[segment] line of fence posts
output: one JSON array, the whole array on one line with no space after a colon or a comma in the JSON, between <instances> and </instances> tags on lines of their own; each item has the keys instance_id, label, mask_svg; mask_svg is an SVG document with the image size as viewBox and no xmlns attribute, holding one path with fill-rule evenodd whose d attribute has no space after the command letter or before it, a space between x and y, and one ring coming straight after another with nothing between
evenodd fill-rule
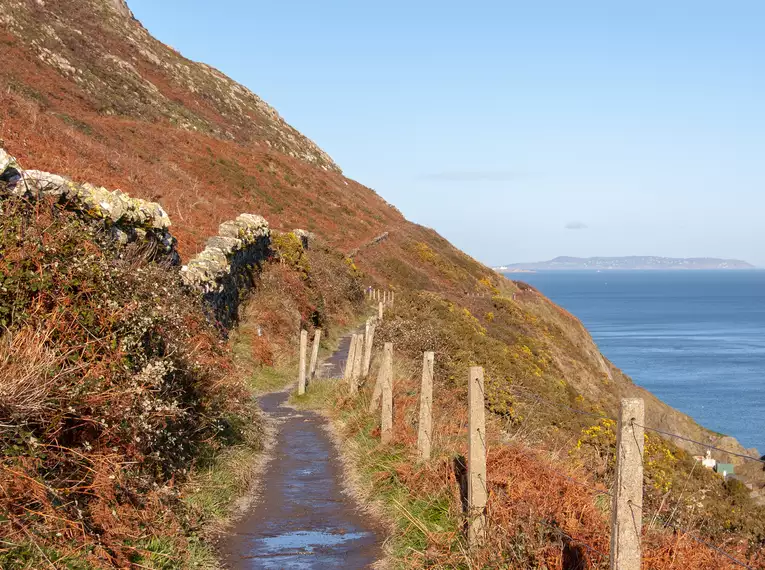
<instances>
[{"instance_id":1,"label":"line of fence posts","mask_svg":"<svg viewBox=\"0 0 765 570\"><path fill-rule=\"evenodd\" d=\"M395 291L391 290L379 290L371 287L367 289L366 296L368 300L374 303L377 302L381 302L385 305L392 305L395 300Z\"/></svg>"},{"instance_id":2,"label":"line of fence posts","mask_svg":"<svg viewBox=\"0 0 765 570\"><path fill-rule=\"evenodd\" d=\"M637 399L621 399L617 429L616 472L612 502L611 525L610 570L640 570L643 487L644 422L644 400ZM488 491L486 474L487 448L485 413L484 371L482 367L471 367L469 372L468 385L467 537L469 545L475 546L481 543L485 537L487 527L486 510ZM368 410L371 414L381 405L381 443L386 444L393 442L393 414L394 410L393 387L393 343L384 343L382 358ZM432 408L434 369L434 352L424 352L423 357L417 447L418 459L425 461L430 459L432 451ZM368 376L376 324L375 318L366 322L365 333L352 335L343 378L349 382L351 394L357 394L360 379ZM302 329L300 339L300 363L298 394L305 394L307 331ZM316 329L310 367L311 378L315 373L321 331Z\"/></svg>"}]
</instances>

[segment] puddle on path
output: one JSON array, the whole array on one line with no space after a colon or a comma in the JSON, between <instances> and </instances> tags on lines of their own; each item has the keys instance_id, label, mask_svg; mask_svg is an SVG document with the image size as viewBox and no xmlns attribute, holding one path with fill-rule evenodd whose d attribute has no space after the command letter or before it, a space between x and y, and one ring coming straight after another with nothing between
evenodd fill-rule
<instances>
[{"instance_id":1,"label":"puddle on path","mask_svg":"<svg viewBox=\"0 0 765 570\"><path fill-rule=\"evenodd\" d=\"M263 410L278 421L278 434L272 457L264 474L261 499L253 504L251 511L236 527L233 535L222 548L228 567L235 569L365 569L381 556L380 539L375 529L358 509L352 499L343 493L341 483L342 471L336 451L323 427L325 420L317 414L295 410L283 405L289 396L286 392L265 395L259 400ZM330 365L323 368L320 374L325 377L338 376L347 355L349 339L343 339L339 350L327 361Z\"/></svg>"}]
</instances>

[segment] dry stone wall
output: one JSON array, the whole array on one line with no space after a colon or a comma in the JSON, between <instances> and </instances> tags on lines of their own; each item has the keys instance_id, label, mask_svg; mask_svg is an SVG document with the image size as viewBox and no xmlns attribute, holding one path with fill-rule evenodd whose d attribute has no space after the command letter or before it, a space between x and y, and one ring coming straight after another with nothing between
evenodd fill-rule
<instances>
[{"instance_id":1,"label":"dry stone wall","mask_svg":"<svg viewBox=\"0 0 765 570\"><path fill-rule=\"evenodd\" d=\"M263 217L252 214L242 214L234 220L221 224L218 235L209 239L204 250L181 269L182 277L187 286L200 292L214 319L222 328L227 330L236 322L240 303L244 295L255 286L254 276L271 254L271 233L268 223Z\"/></svg>"},{"instance_id":2,"label":"dry stone wall","mask_svg":"<svg viewBox=\"0 0 765 570\"><path fill-rule=\"evenodd\" d=\"M170 232L171 220L162 207L157 203L134 198L118 190L110 191L104 188L85 183L77 183L66 177L41 171L22 169L6 151L0 148L0 174L10 167L18 169L22 177L12 189L0 184L0 194L12 195L34 199L51 197L67 208L76 212L86 218L101 224L110 233L117 243L124 245L135 242L153 247L158 256L170 260L172 264L178 264L180 259L176 250L176 241Z\"/></svg>"},{"instance_id":3,"label":"dry stone wall","mask_svg":"<svg viewBox=\"0 0 765 570\"><path fill-rule=\"evenodd\" d=\"M136 242L153 246L163 259L169 259L173 265L180 265L180 258L176 250L176 240L170 232L171 219L159 204L131 197L118 190L112 191L86 183L77 183L66 177L44 172L22 169L11 155L0 147L0 175L9 167L16 168L23 176L12 189L0 182L0 198L10 195L35 199L51 197L68 209L101 226L112 235L116 243L123 245ZM271 231L268 223L263 217L252 214L242 214L234 220L220 224L218 235L208 239L205 249L181 268L180 273L184 285L201 295L212 319L225 331L235 324L242 299L255 285L255 277L271 254ZM311 234L302 230L295 230L306 250Z\"/></svg>"}]
</instances>

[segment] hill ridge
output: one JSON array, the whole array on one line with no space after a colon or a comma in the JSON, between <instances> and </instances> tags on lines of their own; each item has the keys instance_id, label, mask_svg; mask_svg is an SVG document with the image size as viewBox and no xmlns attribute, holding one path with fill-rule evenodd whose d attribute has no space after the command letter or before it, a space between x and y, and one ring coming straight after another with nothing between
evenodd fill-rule
<instances>
[{"instance_id":1,"label":"hill ridge","mask_svg":"<svg viewBox=\"0 0 765 570\"><path fill-rule=\"evenodd\" d=\"M710 257L677 258L660 256L602 256L586 257L558 256L548 261L525 263L517 263L499 266L495 269L500 271L507 270L657 270L737 270L756 269L753 265L741 260Z\"/></svg>"}]
</instances>

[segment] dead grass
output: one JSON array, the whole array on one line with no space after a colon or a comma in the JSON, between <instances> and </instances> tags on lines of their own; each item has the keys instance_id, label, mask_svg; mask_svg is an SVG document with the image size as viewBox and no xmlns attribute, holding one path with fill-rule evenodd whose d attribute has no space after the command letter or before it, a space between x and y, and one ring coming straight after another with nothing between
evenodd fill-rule
<instances>
[{"instance_id":1,"label":"dead grass","mask_svg":"<svg viewBox=\"0 0 765 570\"><path fill-rule=\"evenodd\" d=\"M48 400L48 395L57 382L66 377L71 371L61 368L63 358L48 348L53 332L52 328L43 329L39 328L25 327L17 331L0 337L0 421L11 423L22 422L40 416L46 408L54 404Z\"/></svg>"}]
</instances>

